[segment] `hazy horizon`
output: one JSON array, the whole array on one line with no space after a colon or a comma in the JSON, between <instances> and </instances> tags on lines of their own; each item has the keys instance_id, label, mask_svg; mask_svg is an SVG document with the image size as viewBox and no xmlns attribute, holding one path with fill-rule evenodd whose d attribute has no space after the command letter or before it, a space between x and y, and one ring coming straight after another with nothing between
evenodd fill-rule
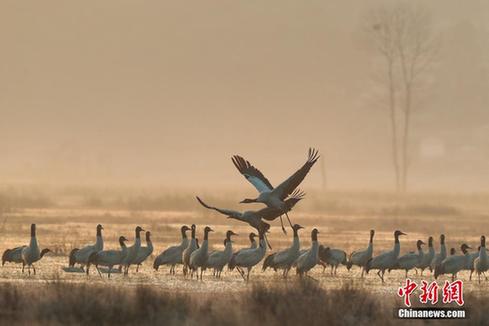
<instances>
[{"instance_id":1,"label":"hazy horizon","mask_svg":"<svg viewBox=\"0 0 489 326\"><path fill-rule=\"evenodd\" d=\"M247 2L206 1L189 4L176 1L146 1L140 2L107 0L102 2L74 3L54 1L7 1L0 5L0 34L3 41L0 70L0 183L124 185L128 184L188 188L249 187L229 160L233 154L243 155L265 173L275 186L305 162L308 147L317 147L324 159L327 189L393 189L393 175L390 158L390 126L385 110L374 97L376 91L372 81L374 56L362 36L362 21L369 10L388 1L297 2L291 1ZM441 43L428 96L422 98L413 117L412 159L409 190L488 191L489 185L489 3L484 1L463 2L438 0L429 2L415 1L430 12L435 32L440 35ZM320 161L302 185L305 190L322 188L322 166Z\"/></svg>"}]
</instances>

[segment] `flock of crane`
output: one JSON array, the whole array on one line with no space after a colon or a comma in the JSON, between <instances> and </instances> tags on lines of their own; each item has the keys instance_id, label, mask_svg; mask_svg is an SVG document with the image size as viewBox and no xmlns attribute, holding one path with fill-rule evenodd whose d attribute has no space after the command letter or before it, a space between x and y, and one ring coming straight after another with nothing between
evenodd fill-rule
<instances>
[{"instance_id":1,"label":"flock of crane","mask_svg":"<svg viewBox=\"0 0 489 326\"><path fill-rule=\"evenodd\" d=\"M286 279L290 270L295 269L297 274L302 277L318 264L331 267L331 274L335 274L339 265L345 265L349 271L354 265L361 268L361 278L371 270L378 270L377 274L383 283L385 271L404 270L407 278L409 270L430 270L436 279L441 274L451 274L453 280L461 270L470 270L470 280L475 270L479 281L489 268L489 263L485 242L485 236L481 236L480 246L476 252L469 253L470 247L464 243L461 247L462 255L447 255L444 235L440 235L440 252L436 254L433 245L433 236L428 239L428 252L424 252L422 247L425 243L421 240L416 241L417 250L400 256L400 244L399 237L406 234L398 230L394 231L394 245L392 249L373 257L373 243L375 231L371 230L367 248L355 251L348 255L344 250L329 248L318 243L318 229L314 228L311 232L311 247L301 250L299 235L302 226L291 222L288 213L305 195L298 187L320 156L316 150L310 148L307 162L291 176L275 188L261 172L238 154L231 159L238 170L258 191L259 195L253 199L244 199L241 203L262 203L267 206L261 210L241 212L209 206L197 197L198 202L206 208L214 210L231 218L245 222L257 230L258 234L249 233L250 247L234 251L232 237L238 235L231 230L227 231L223 250L209 251L209 233L214 231L209 226L205 226L203 240L200 245L196 237L196 225L189 227L185 225L181 227L181 243L166 249L155 258L153 266L156 271L163 265L170 266L170 274L176 274L176 265L183 265L183 275L202 279L204 271L211 270L216 278L220 278L223 270L227 265L230 271L235 270L248 282L251 270L263 260L262 271L270 268L276 271L281 270ZM102 278L101 267L106 267L109 279L112 273L122 273L127 276L131 265L136 266L136 273L141 265L154 252L150 231L146 231L146 247L141 244L141 232L145 231L139 225L135 229L135 241L130 247L125 244L129 240L124 236L119 236L119 249L105 250L102 233L103 227L99 224L96 228L96 244L74 249L69 253L69 267L64 271L73 271L77 268L88 275L92 264ZM32 223L30 244L5 250L2 257L2 266L7 262L22 263L22 273L27 265L29 275L32 266L35 275L36 271L33 264L38 261L50 250L46 249L40 250L36 235L36 225ZM265 259L267 248L272 249L266 237L271 225L264 221L280 218L283 232L286 233L282 218L285 215L294 233L291 247L269 254ZM187 235L188 231L192 231L190 240Z\"/></svg>"},{"instance_id":2,"label":"flock of crane","mask_svg":"<svg viewBox=\"0 0 489 326\"><path fill-rule=\"evenodd\" d=\"M180 230L182 239L179 245L169 247L155 258L153 266L156 271L163 265L170 266L170 274L176 274L175 267L183 264L183 275L202 279L203 272L210 269L216 278L220 278L223 270L227 265L230 271L236 269L245 280L249 280L250 271L263 260L262 271L270 268L276 271L281 270L286 279L290 270L294 268L299 276L306 275L315 265L331 266L331 274L336 274L338 266L343 265L349 270L355 265L362 269L361 278L371 270L378 270L377 274L384 283L384 272L394 270L404 270L407 278L409 270L420 270L422 274L425 269L429 269L436 279L441 274L452 274L452 281L460 271L469 270L471 280L474 270L480 278L489 268L489 264L485 241L485 236L481 236L480 247L473 254L469 252L470 247L465 243L461 245L462 255L455 255L452 247L452 253L448 256L444 235L440 235L440 251L436 254L433 245L433 237L429 237L428 242L429 250L425 253L422 247L425 243L421 240L416 241L417 251L400 256L400 236L406 234L398 230L394 231L394 245L392 250L373 256L373 241L375 233L372 229L367 249L354 251L349 255L343 250L325 247L318 242L318 231L315 227L311 232L311 247L302 250L298 233L302 226L295 223L292 227L293 239L290 247L270 254L265 258L268 246L265 236L268 228L260 227L257 235L253 232L249 233L250 247L233 252L232 237L238 235L231 230L227 230L223 250L209 251L209 233L213 231L208 225L204 229L204 237L200 247L196 235L196 226L182 226ZM144 230L138 225L135 229L135 240L132 246L126 246L127 237L119 236L119 249L105 250L102 233L103 227L99 224L96 228L96 240L95 244L72 250L69 256L69 268L65 271L73 271L76 264L80 265L79 269L89 275L90 266L94 265L101 277L100 266L106 267L109 279L114 272L128 274L131 265L136 265L136 273L140 265L153 254L153 246L150 232L146 230L146 246L142 246L141 234ZM46 249L40 250L36 235L36 224L31 224L31 239L29 245L5 250L2 257L2 265L9 262L22 264L22 273L27 265L29 274L32 266L35 275L36 271L33 264L38 261L50 250ZM188 231L192 231L190 240L187 235Z\"/></svg>"}]
</instances>

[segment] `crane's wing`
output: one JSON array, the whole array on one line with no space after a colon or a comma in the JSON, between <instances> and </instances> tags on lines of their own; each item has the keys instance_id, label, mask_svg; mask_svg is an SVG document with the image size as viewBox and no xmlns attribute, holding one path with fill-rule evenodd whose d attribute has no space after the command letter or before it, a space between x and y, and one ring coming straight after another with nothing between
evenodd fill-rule
<instances>
[{"instance_id":1,"label":"crane's wing","mask_svg":"<svg viewBox=\"0 0 489 326\"><path fill-rule=\"evenodd\" d=\"M278 195L282 200L286 198L295 190L304 179L310 170L312 166L316 163L320 156L318 151L310 147L308 155L308 159L304 165L291 176L274 189L273 188L273 193Z\"/></svg>"},{"instance_id":2,"label":"crane's wing","mask_svg":"<svg viewBox=\"0 0 489 326\"><path fill-rule=\"evenodd\" d=\"M165 250L159 255L156 257L155 262L154 264L159 266L164 264L171 263L177 263L181 262L182 256L182 251L183 251L180 246L172 246Z\"/></svg>"},{"instance_id":3,"label":"crane's wing","mask_svg":"<svg viewBox=\"0 0 489 326\"><path fill-rule=\"evenodd\" d=\"M20 246L12 249L8 249L12 252L19 252L23 250L23 248L27 247L26 245L22 245L24 246Z\"/></svg>"},{"instance_id":4,"label":"crane's wing","mask_svg":"<svg viewBox=\"0 0 489 326\"><path fill-rule=\"evenodd\" d=\"M259 210L255 212L257 216L267 220L273 220L291 210L298 202L304 198L305 194L302 190L296 189L285 201L286 210L282 210L278 208L270 207L266 207Z\"/></svg>"},{"instance_id":5,"label":"crane's wing","mask_svg":"<svg viewBox=\"0 0 489 326\"><path fill-rule=\"evenodd\" d=\"M234 218L240 218L242 215L242 213L237 211L225 209L222 209L215 207L210 206L205 203L197 196L196 197L197 201L198 200L201 205L208 209L214 210L224 215Z\"/></svg>"},{"instance_id":6,"label":"crane's wing","mask_svg":"<svg viewBox=\"0 0 489 326\"><path fill-rule=\"evenodd\" d=\"M260 193L266 191L272 191L273 187L268 179L264 176L262 172L252 165L246 160L242 157L238 155L234 155L232 158L233 163L238 170Z\"/></svg>"},{"instance_id":7,"label":"crane's wing","mask_svg":"<svg viewBox=\"0 0 489 326\"><path fill-rule=\"evenodd\" d=\"M301 200L305 197L306 193L300 189L298 188L294 190L284 202L287 209L287 211L289 211Z\"/></svg>"},{"instance_id":8,"label":"crane's wing","mask_svg":"<svg viewBox=\"0 0 489 326\"><path fill-rule=\"evenodd\" d=\"M264 208L259 210L255 212L258 217L259 215L259 217L270 221L275 219L281 215L285 214L284 213L283 210L277 208L271 207L266 207Z\"/></svg>"}]
</instances>

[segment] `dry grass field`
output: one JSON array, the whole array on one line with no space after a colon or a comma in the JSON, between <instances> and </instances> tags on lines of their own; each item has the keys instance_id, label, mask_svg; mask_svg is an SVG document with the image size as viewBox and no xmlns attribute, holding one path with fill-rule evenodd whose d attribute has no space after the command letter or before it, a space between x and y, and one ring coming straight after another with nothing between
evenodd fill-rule
<instances>
[{"instance_id":1,"label":"dry grass field","mask_svg":"<svg viewBox=\"0 0 489 326\"><path fill-rule=\"evenodd\" d=\"M399 325L399 320L393 317L393 307L398 305L392 297L382 299L367 290L346 286L336 289L324 289L312 281L304 280L270 287L263 283L252 283L245 291L219 294L213 293L187 293L176 291L165 291L146 285L139 285L133 288L95 284L77 284L55 281L32 285L25 284L21 285L7 284L0 287L0 316L3 322L25 325L108 325L112 324L125 325L274 325L302 325L306 316L309 325ZM486 299L469 293L466 297L466 305L470 307L470 319L463 321L432 320L429 324L440 325L482 325L487 324L486 314L489 304ZM410 321L409 325L422 325L424 321Z\"/></svg>"},{"instance_id":2,"label":"dry grass field","mask_svg":"<svg viewBox=\"0 0 489 326\"><path fill-rule=\"evenodd\" d=\"M234 244L235 249L248 245L249 226L203 209L188 192L169 196L162 191L134 193L110 191L103 195L100 190L79 190L52 192L27 189L3 189L0 193L0 251L28 243L30 223L37 223L40 246L54 251L37 263L37 275L22 274L19 265L7 264L0 269L2 316L26 324L35 319L40 324L61 324L65 322L102 324L116 322L132 324L141 319L156 324L163 320L177 323L195 324L202 313L206 315L200 324L224 323L229 324L254 322L259 314L264 314L271 324L294 324L287 305L293 305L304 300L313 300L313 306L304 303L304 309L317 309L318 317L311 321L312 325L319 324L332 313L345 313L345 317L332 319L339 324L345 322L349 324L393 323L392 307L401 305L395 293L404 278L404 272L394 271L386 277L384 286L373 272L364 279L360 279L358 268L347 271L345 267L340 267L335 277L318 265L311 274L313 279L305 286L293 272L286 283L280 275L268 271L263 273L260 267L253 270L250 283L246 283L237 272L225 271L221 280L217 280L208 272L202 281L184 279L179 268L176 276L169 275L168 269L164 267L157 272L152 269L152 261L156 255L167 247L180 241L179 229L181 225L195 223L198 227L196 236L201 237L205 225L210 225L217 231L210 236L210 248L221 249L225 231L231 229L239 234ZM401 229L409 235L401 239L401 253L415 250L415 241L433 235L436 240L441 232L446 234L448 248L458 248L463 241L476 248L480 235L489 230L489 196L485 194L461 195L435 194L416 194L404 197L380 193L312 193L290 215L293 221L306 227L300 231L302 247L310 244L309 231L316 226L320 231L319 240L322 244L349 252L367 246L369 229L375 229L374 254L392 246L394 229ZM152 232L155 251L137 274L133 267L128 277L117 274L110 280L100 278L93 270L90 276L80 273L67 273L62 270L68 263L68 254L72 248L94 242L96 223L104 224L105 248L117 248L117 238L123 234L132 241L135 226L139 225ZM489 290L489 282L484 282L480 287L476 281L468 282L468 271L458 275L465 281L465 293L478 305L486 304L484 300ZM291 240L291 233L283 235L278 220L273 223L269 239L274 251L288 246ZM227 198L203 197L214 204L232 208L241 208L233 198L239 198L230 191ZM363 308L338 310L334 306L342 301L361 300ZM36 307L25 316L18 302L34 300ZM220 313L229 302L243 305L243 310L235 309ZM134 301L139 303L127 311L124 307ZM304 293L315 298L303 299ZM415 280L422 279L411 272Z\"/></svg>"}]
</instances>

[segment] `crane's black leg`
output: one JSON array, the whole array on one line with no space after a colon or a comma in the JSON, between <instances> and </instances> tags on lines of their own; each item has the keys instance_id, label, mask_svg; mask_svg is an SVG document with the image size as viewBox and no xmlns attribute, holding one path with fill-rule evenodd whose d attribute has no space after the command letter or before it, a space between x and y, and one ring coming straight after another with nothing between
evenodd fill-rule
<instances>
[{"instance_id":1,"label":"crane's black leg","mask_svg":"<svg viewBox=\"0 0 489 326\"><path fill-rule=\"evenodd\" d=\"M270 250L272 250L272 249L271 245L270 245L266 235L264 235L264 238Z\"/></svg>"},{"instance_id":2,"label":"crane's black leg","mask_svg":"<svg viewBox=\"0 0 489 326\"><path fill-rule=\"evenodd\" d=\"M281 227L284 234L287 234L286 230L283 223L282 215L280 215L279 219L280 217Z\"/></svg>"},{"instance_id":3,"label":"crane's black leg","mask_svg":"<svg viewBox=\"0 0 489 326\"><path fill-rule=\"evenodd\" d=\"M290 226L292 229L293 226L287 212L285 212L285 214L288 220Z\"/></svg>"},{"instance_id":4,"label":"crane's black leg","mask_svg":"<svg viewBox=\"0 0 489 326\"><path fill-rule=\"evenodd\" d=\"M245 281L246 281L245 274L244 276L244 271L242 271L240 267L237 267L237 269L240 274Z\"/></svg>"}]
</instances>

